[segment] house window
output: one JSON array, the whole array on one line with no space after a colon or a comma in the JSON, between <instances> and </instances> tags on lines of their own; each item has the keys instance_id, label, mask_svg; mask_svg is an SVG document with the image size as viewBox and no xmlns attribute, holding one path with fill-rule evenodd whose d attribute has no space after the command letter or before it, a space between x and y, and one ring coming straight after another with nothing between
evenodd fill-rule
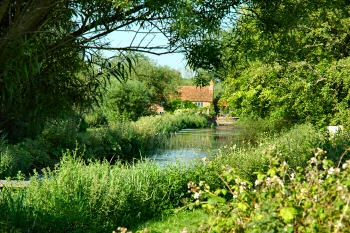
<instances>
[{"instance_id":1,"label":"house window","mask_svg":"<svg viewBox=\"0 0 350 233\"><path fill-rule=\"evenodd\" d=\"M194 104L195 104L199 107L203 107L203 102L194 102Z\"/></svg>"}]
</instances>

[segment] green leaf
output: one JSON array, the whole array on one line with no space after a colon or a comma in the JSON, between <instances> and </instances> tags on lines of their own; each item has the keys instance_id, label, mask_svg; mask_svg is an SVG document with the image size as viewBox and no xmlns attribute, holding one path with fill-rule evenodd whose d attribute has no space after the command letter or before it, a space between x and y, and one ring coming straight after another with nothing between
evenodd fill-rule
<instances>
[{"instance_id":1,"label":"green leaf","mask_svg":"<svg viewBox=\"0 0 350 233\"><path fill-rule=\"evenodd\" d=\"M295 208L291 207L285 207L280 210L280 215L283 219L285 223L290 223L294 218L297 213L297 210Z\"/></svg>"},{"instance_id":2,"label":"green leaf","mask_svg":"<svg viewBox=\"0 0 350 233\"><path fill-rule=\"evenodd\" d=\"M208 204L214 205L220 203L225 203L226 201L224 198L215 196L213 198L212 196L209 200L208 198Z\"/></svg>"},{"instance_id":3,"label":"green leaf","mask_svg":"<svg viewBox=\"0 0 350 233\"><path fill-rule=\"evenodd\" d=\"M249 208L248 207L245 203L238 203L237 206L238 208L244 211L245 211Z\"/></svg>"}]
</instances>

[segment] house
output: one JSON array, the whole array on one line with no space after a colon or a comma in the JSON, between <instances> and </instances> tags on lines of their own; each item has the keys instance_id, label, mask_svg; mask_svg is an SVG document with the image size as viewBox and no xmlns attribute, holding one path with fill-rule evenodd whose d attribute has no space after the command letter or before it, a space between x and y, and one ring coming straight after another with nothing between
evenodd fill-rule
<instances>
[{"instance_id":1,"label":"house","mask_svg":"<svg viewBox=\"0 0 350 233\"><path fill-rule=\"evenodd\" d=\"M214 94L214 84L212 80L211 80L209 86L200 87L194 86L183 86L178 90L178 94L177 96L183 101L187 100L192 102L198 106L199 107L209 107L212 102L213 102Z\"/></svg>"}]
</instances>

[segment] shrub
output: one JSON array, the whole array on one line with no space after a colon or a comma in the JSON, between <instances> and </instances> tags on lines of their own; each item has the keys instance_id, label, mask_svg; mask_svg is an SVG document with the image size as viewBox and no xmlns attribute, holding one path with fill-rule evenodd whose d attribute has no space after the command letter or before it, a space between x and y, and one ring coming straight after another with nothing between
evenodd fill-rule
<instances>
[{"instance_id":1,"label":"shrub","mask_svg":"<svg viewBox=\"0 0 350 233\"><path fill-rule=\"evenodd\" d=\"M269 169L265 172L259 172L257 178L254 183L240 178L232 169L227 166L220 177L224 184L224 188L213 190L203 182L197 185L190 181L189 186L196 201L195 205L201 205L199 199L204 201L201 206L209 211L212 218L198 231L207 232L210 228L210 232L349 232L350 210L350 191L349 187L350 175L350 159L341 165L339 160L338 166L323 156L327 153L318 148L313 157L309 161L305 169L301 167L293 169L285 162L271 155L269 162Z\"/></svg>"}]
</instances>

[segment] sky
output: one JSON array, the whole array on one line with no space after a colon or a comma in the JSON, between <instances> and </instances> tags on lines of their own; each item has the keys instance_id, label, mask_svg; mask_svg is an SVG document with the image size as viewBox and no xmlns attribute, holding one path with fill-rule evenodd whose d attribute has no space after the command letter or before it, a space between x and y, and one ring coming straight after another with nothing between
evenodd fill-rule
<instances>
[{"instance_id":1,"label":"sky","mask_svg":"<svg viewBox=\"0 0 350 233\"><path fill-rule=\"evenodd\" d=\"M144 40L142 40L145 34L140 34L133 40L135 33L131 32L125 32L118 31L109 34L105 39L110 42L111 47L120 47L129 46L132 41L134 45L138 45L141 41L141 45L146 45L150 42L149 46L165 45L168 43L166 38L161 34L150 35L146 36ZM174 54L157 55L149 54L145 54L149 57L157 62L157 64L164 66L168 66L181 72L184 78L190 75L186 68L186 62L184 54L180 53L172 53ZM112 56L113 52L105 51L106 56Z\"/></svg>"}]
</instances>

